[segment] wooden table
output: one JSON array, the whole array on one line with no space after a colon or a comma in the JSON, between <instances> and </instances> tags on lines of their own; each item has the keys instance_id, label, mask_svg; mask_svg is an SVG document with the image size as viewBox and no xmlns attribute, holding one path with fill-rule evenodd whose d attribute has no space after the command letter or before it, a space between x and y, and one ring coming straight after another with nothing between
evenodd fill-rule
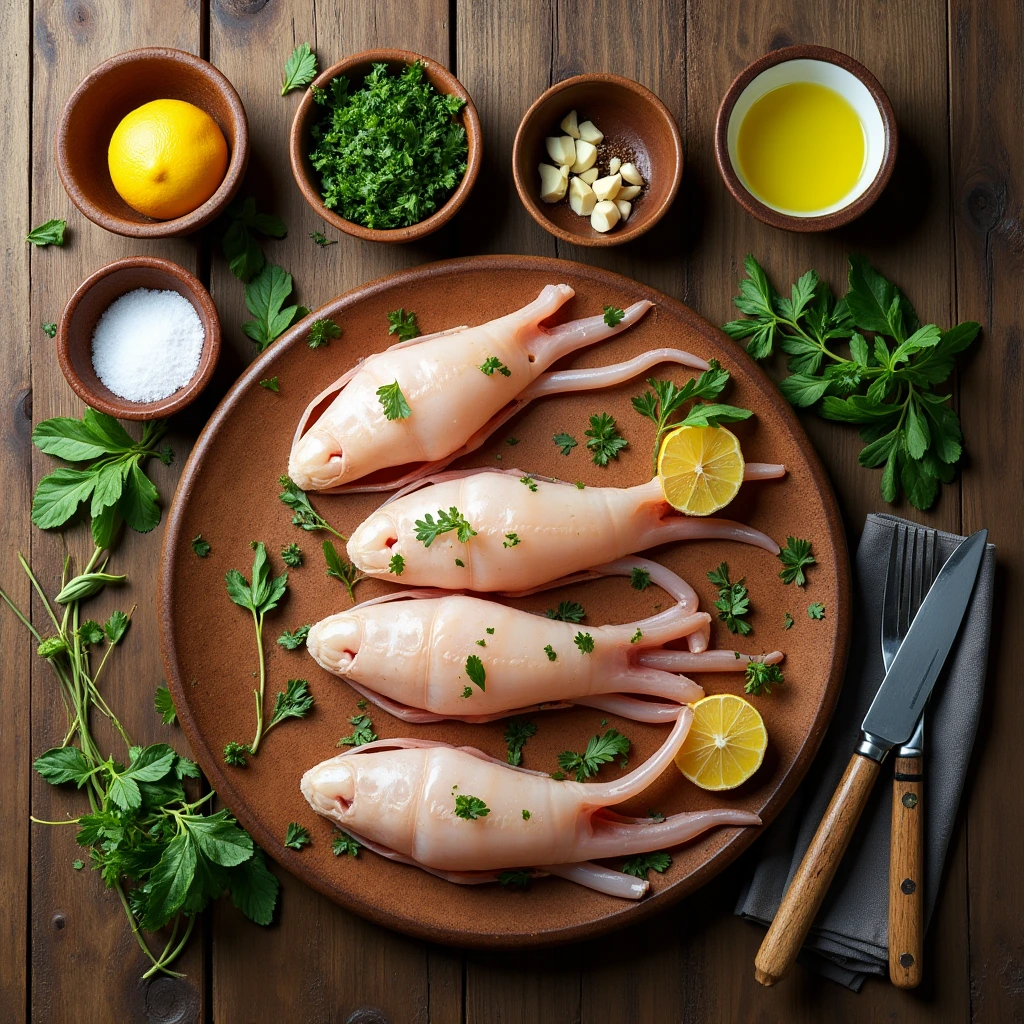
<instances>
[{"instance_id":1,"label":"wooden table","mask_svg":"<svg viewBox=\"0 0 1024 1024\"><path fill-rule=\"evenodd\" d=\"M42 783L30 770L31 758L61 738L65 721L50 674L10 615L0 615L0 744L6 768L0 841L0 1020L179 1021L603 1022L877 1020L1007 1022L1024 1016L1024 880L1019 863L1024 824L1021 799L1022 530L1021 316L1024 311L1024 131L1024 9L1012 0L817 0L486 1L482 0L146 0L7 0L0 11L5 257L0 271L8 313L0 360L3 381L0 581L25 606L30 598L14 554L23 551L52 592L65 543L79 557L87 550L84 529L48 536L28 525L31 488L52 463L29 445L33 422L82 410L58 370L52 343L42 332L86 275L116 257L146 252L177 260L207 282L222 316L226 341L219 395L254 353L241 331L243 295L209 231L187 239L139 243L108 234L76 213L59 184L53 157L53 133L62 103L87 70L116 52L144 45L172 45L208 57L234 82L248 111L253 148L245 191L285 219L290 235L267 251L295 277L299 300L313 308L363 281L425 261L475 253L530 252L592 262L661 288L717 323L728 318L743 255L754 251L781 284L812 265L841 290L847 251L863 252L902 287L927 321L981 320L982 342L963 362L953 391L967 437L964 471L928 515L897 509L931 525L965 533L987 525L1000 553L999 591L984 714L926 952L926 982L910 995L872 979L857 996L802 969L771 992L754 984L752 960L763 933L731 914L751 859L739 862L696 895L641 927L584 945L529 954L485 954L431 946L370 926L284 875L278 920L269 930L251 925L227 904L206 915L180 963L188 978L139 982L144 965L116 900L94 872L71 870L78 853L70 830L30 825L29 814L52 820L78 811L79 796ZM308 237L323 226L299 195L287 167L286 138L298 95L279 96L282 62L305 39L325 66L356 50L392 45L430 55L455 70L478 106L485 132L484 169L468 206L451 226L418 245L390 248L348 240L321 250ZM845 50L874 70L892 99L902 136L894 179L876 207L858 222L829 235L788 235L751 220L727 194L715 167L711 137L717 104L734 74L756 56L794 42L817 42ZM674 112L683 134L687 160L680 195L663 224L637 244L587 251L556 243L526 215L514 193L510 170L511 139L524 109L546 86L576 72L615 71L651 87ZM155 604L158 534L127 534L116 556L138 606L127 651L106 681L107 696L135 738L152 743L169 735L152 711L152 692L161 677ZM858 468L856 434L810 417L806 424L837 489L853 545L867 511L882 510L877 473ZM172 422L173 467L151 469L166 502L211 401ZM64 248L31 249L23 240L31 225L66 216L70 237Z\"/></svg>"}]
</instances>

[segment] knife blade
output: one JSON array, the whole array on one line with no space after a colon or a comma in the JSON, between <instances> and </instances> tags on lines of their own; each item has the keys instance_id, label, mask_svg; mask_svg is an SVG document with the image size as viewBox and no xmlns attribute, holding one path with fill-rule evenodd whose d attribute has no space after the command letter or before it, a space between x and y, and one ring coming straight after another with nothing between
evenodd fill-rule
<instances>
[{"instance_id":1,"label":"knife blade","mask_svg":"<svg viewBox=\"0 0 1024 1024\"><path fill-rule=\"evenodd\" d=\"M964 540L947 559L913 621L862 723L862 738L856 752L880 762L892 747L909 739L955 640L972 593L987 541L987 530L983 529Z\"/></svg>"}]
</instances>

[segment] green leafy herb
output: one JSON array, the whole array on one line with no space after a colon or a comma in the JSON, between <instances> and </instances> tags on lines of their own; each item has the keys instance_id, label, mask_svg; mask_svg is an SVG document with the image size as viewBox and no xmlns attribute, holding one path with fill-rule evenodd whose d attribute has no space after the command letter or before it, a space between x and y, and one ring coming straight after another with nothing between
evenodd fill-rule
<instances>
[{"instance_id":1,"label":"green leafy herb","mask_svg":"<svg viewBox=\"0 0 1024 1024\"><path fill-rule=\"evenodd\" d=\"M368 715L360 714L349 718L347 722L354 727L352 733L339 739L336 746L350 746L357 747L374 741L378 739L377 735L373 730L372 722Z\"/></svg>"},{"instance_id":2,"label":"green leafy herb","mask_svg":"<svg viewBox=\"0 0 1024 1024\"><path fill-rule=\"evenodd\" d=\"M415 533L416 539L422 542L425 547L429 547L437 537L455 530L459 543L467 543L469 539L477 533L457 508L453 506L446 512L440 508L437 513L438 518L436 522L431 514L426 514L425 519L415 521Z\"/></svg>"},{"instance_id":3,"label":"green leafy herb","mask_svg":"<svg viewBox=\"0 0 1024 1024\"><path fill-rule=\"evenodd\" d=\"M630 642L632 644L636 644L642 639L643 635L642 631L638 628L632 636L631 635Z\"/></svg>"},{"instance_id":4,"label":"green leafy herb","mask_svg":"<svg viewBox=\"0 0 1024 1024\"><path fill-rule=\"evenodd\" d=\"M257 755L264 729L263 703L266 679L266 670L262 636L265 615L277 607L287 588L288 578L287 571L275 578L271 576L271 570L265 546L262 542L254 542L254 559L252 568L251 585L238 569L230 569L225 576L228 595L234 604L249 611L252 616L255 629L259 662L258 687L254 692L256 707L256 729L253 741L248 744L248 752Z\"/></svg>"},{"instance_id":5,"label":"green leafy herb","mask_svg":"<svg viewBox=\"0 0 1024 1024\"><path fill-rule=\"evenodd\" d=\"M376 394L386 417L389 421L404 419L410 417L412 411L396 379L392 384L383 385L377 389Z\"/></svg>"},{"instance_id":6,"label":"green leafy herb","mask_svg":"<svg viewBox=\"0 0 1024 1024\"><path fill-rule=\"evenodd\" d=\"M277 640L277 644L288 650L295 650L305 644L308 638L309 633L312 627L311 624L305 624L298 627L293 631L286 630Z\"/></svg>"},{"instance_id":7,"label":"green leafy herb","mask_svg":"<svg viewBox=\"0 0 1024 1024\"><path fill-rule=\"evenodd\" d=\"M585 483L581 481L575 481L575 485L577 489L581 490L585 489Z\"/></svg>"},{"instance_id":8,"label":"green leafy herb","mask_svg":"<svg viewBox=\"0 0 1024 1024\"><path fill-rule=\"evenodd\" d=\"M84 867L84 863L81 859L77 858L72 862L72 866L75 871L81 871Z\"/></svg>"},{"instance_id":9,"label":"green leafy herb","mask_svg":"<svg viewBox=\"0 0 1024 1024\"><path fill-rule=\"evenodd\" d=\"M755 259L748 255L736 305L748 317L723 326L733 339L749 338L747 349L756 359L768 356L776 342L787 355L790 374L779 385L785 397L797 407L817 407L824 418L860 425L860 435L865 444L858 461L867 468L883 467L880 490L885 501L894 502L902 489L912 504L924 511L934 503L941 483L950 483L962 454L962 436L956 412L948 406L949 395L932 392L949 378L957 355L970 346L980 330L976 322L964 322L944 332L934 324L922 325L906 297L859 255L849 256L848 293L838 301L814 271L805 272L793 287L790 298L780 297ZM834 344L848 340L850 358L833 351Z\"/></svg>"},{"instance_id":10,"label":"green leafy herb","mask_svg":"<svg viewBox=\"0 0 1024 1024\"><path fill-rule=\"evenodd\" d=\"M58 324L51 322L42 322L41 327L44 333L51 338L55 338L58 328Z\"/></svg>"},{"instance_id":11,"label":"green leafy herb","mask_svg":"<svg viewBox=\"0 0 1024 1024\"><path fill-rule=\"evenodd\" d=\"M324 90L314 91L314 99L326 108L324 118L312 128L313 149L309 155L313 167L320 175L324 205L348 220L373 229L395 229L418 223L439 209L456 189L466 170L468 148L465 128L456 119L465 102L457 96L439 93L427 79L422 62L417 61L393 75L384 63L376 64L356 90L345 76L337 76Z\"/></svg>"},{"instance_id":12,"label":"green leafy herb","mask_svg":"<svg viewBox=\"0 0 1024 1024\"><path fill-rule=\"evenodd\" d=\"M280 391L278 375L272 377L259 380L258 384L265 389L277 393Z\"/></svg>"},{"instance_id":13,"label":"green leafy herb","mask_svg":"<svg viewBox=\"0 0 1024 1024\"><path fill-rule=\"evenodd\" d=\"M514 532L505 533L505 538L503 541L503 548L508 548L518 546L521 542L518 534Z\"/></svg>"},{"instance_id":14,"label":"green leafy herb","mask_svg":"<svg viewBox=\"0 0 1024 1024\"><path fill-rule=\"evenodd\" d=\"M304 42L295 48L287 60L285 65L281 93L282 97L288 92L297 88L303 88L311 83L317 75L317 60L308 43Z\"/></svg>"},{"instance_id":15,"label":"green leafy herb","mask_svg":"<svg viewBox=\"0 0 1024 1024\"><path fill-rule=\"evenodd\" d=\"M389 325L388 334L397 336L400 342L411 340L421 335L415 312L406 313L402 307L387 314L387 318Z\"/></svg>"},{"instance_id":16,"label":"green leafy herb","mask_svg":"<svg viewBox=\"0 0 1024 1024\"><path fill-rule=\"evenodd\" d=\"M495 628L493 627L486 627L485 632L490 635L493 635L495 632Z\"/></svg>"},{"instance_id":17,"label":"green leafy herb","mask_svg":"<svg viewBox=\"0 0 1024 1024\"><path fill-rule=\"evenodd\" d=\"M456 566L461 567L465 567L464 564L463 560L459 558L456 558L455 561Z\"/></svg>"},{"instance_id":18,"label":"green leafy herb","mask_svg":"<svg viewBox=\"0 0 1024 1024\"><path fill-rule=\"evenodd\" d=\"M475 796L459 794L455 799L455 813L457 817L467 820L475 820L487 816L491 811L482 800Z\"/></svg>"},{"instance_id":19,"label":"green leafy herb","mask_svg":"<svg viewBox=\"0 0 1024 1024\"><path fill-rule=\"evenodd\" d=\"M398 553L394 553L391 557L389 564L389 571L397 576L401 576L404 571L405 563L404 556Z\"/></svg>"},{"instance_id":20,"label":"green leafy herb","mask_svg":"<svg viewBox=\"0 0 1024 1024\"><path fill-rule=\"evenodd\" d=\"M618 755L622 755L624 764L630 748L630 742L628 738L614 729L609 729L602 735L592 737L582 755L572 751L563 751L557 756L558 763L563 772L574 774L577 782L581 782L597 774L602 764L609 763Z\"/></svg>"},{"instance_id":21,"label":"green leafy herb","mask_svg":"<svg viewBox=\"0 0 1024 1024\"><path fill-rule=\"evenodd\" d=\"M331 526L312 506L305 492L300 489L286 474L279 478L279 485L284 489L278 496L282 503L293 512L291 523L310 533L319 530L325 530L344 542L346 538Z\"/></svg>"},{"instance_id":22,"label":"green leafy herb","mask_svg":"<svg viewBox=\"0 0 1024 1024\"><path fill-rule=\"evenodd\" d=\"M672 859L669 853L662 851L640 854L626 860L621 869L623 873L631 875L641 879L646 879L650 869L662 874L671 866Z\"/></svg>"},{"instance_id":23,"label":"green leafy herb","mask_svg":"<svg viewBox=\"0 0 1024 1024\"><path fill-rule=\"evenodd\" d=\"M508 870L499 872L497 878L498 884L505 888L511 888L513 887L525 889L529 886L533 874L528 870L518 869L516 870ZM528 811L523 813L528 816Z\"/></svg>"},{"instance_id":24,"label":"green leafy herb","mask_svg":"<svg viewBox=\"0 0 1024 1024\"><path fill-rule=\"evenodd\" d=\"M651 575L649 570L640 566L634 566L631 570L631 574L630 583L632 588L641 592L647 589L651 583Z\"/></svg>"},{"instance_id":25,"label":"green leafy herb","mask_svg":"<svg viewBox=\"0 0 1024 1024\"><path fill-rule=\"evenodd\" d=\"M66 221L62 219L52 219L32 229L26 237L26 240L40 248L50 245L62 246L64 242L64 237L66 226Z\"/></svg>"},{"instance_id":26,"label":"green leafy herb","mask_svg":"<svg viewBox=\"0 0 1024 1024\"><path fill-rule=\"evenodd\" d=\"M544 651L549 661L554 662L558 656L550 644L544 647Z\"/></svg>"},{"instance_id":27,"label":"green leafy herb","mask_svg":"<svg viewBox=\"0 0 1024 1024\"><path fill-rule=\"evenodd\" d=\"M209 554L211 550L211 545L203 538L201 534L197 534L192 540L191 545L193 552L200 558L206 558Z\"/></svg>"},{"instance_id":28,"label":"green leafy herb","mask_svg":"<svg viewBox=\"0 0 1024 1024\"><path fill-rule=\"evenodd\" d=\"M649 808L646 815L653 821L659 823L665 821L665 815L659 811Z\"/></svg>"},{"instance_id":29,"label":"green leafy herb","mask_svg":"<svg viewBox=\"0 0 1024 1024\"><path fill-rule=\"evenodd\" d=\"M817 620L822 620L825 616L825 606L821 603L812 603L808 605L807 612L810 619Z\"/></svg>"},{"instance_id":30,"label":"green leafy herb","mask_svg":"<svg viewBox=\"0 0 1024 1024\"><path fill-rule=\"evenodd\" d=\"M322 318L314 320L309 327L308 346L313 349L326 345L330 339L337 339L341 334L341 328L334 320Z\"/></svg>"},{"instance_id":31,"label":"green leafy herb","mask_svg":"<svg viewBox=\"0 0 1024 1024\"><path fill-rule=\"evenodd\" d=\"M506 445L510 446L514 446L520 443L520 439L513 436L508 436L505 441Z\"/></svg>"},{"instance_id":32,"label":"green leafy herb","mask_svg":"<svg viewBox=\"0 0 1024 1024\"><path fill-rule=\"evenodd\" d=\"M287 847L298 851L311 842L311 838L307 828L295 822L290 822L287 826L284 844Z\"/></svg>"},{"instance_id":33,"label":"green leafy herb","mask_svg":"<svg viewBox=\"0 0 1024 1024\"><path fill-rule=\"evenodd\" d=\"M527 740L537 733L537 726L532 722L521 719L510 719L504 733L504 737L507 747L507 763L514 766L520 766L522 758L522 750Z\"/></svg>"},{"instance_id":34,"label":"green leafy herb","mask_svg":"<svg viewBox=\"0 0 1024 1024\"><path fill-rule=\"evenodd\" d=\"M289 327L304 315L297 304L284 306L293 289L292 276L275 264L268 263L245 285L245 301L248 309L255 319L243 322L240 328L256 345L258 351L262 352Z\"/></svg>"},{"instance_id":35,"label":"green leafy herb","mask_svg":"<svg viewBox=\"0 0 1024 1024\"><path fill-rule=\"evenodd\" d=\"M784 584L788 585L794 582L799 586L804 586L806 579L804 571L805 567L815 564L816 560L812 553L812 545L810 541L788 537L786 547L782 548L778 556L784 566L779 575Z\"/></svg>"},{"instance_id":36,"label":"green leafy herb","mask_svg":"<svg viewBox=\"0 0 1024 1024\"><path fill-rule=\"evenodd\" d=\"M486 375L491 377L496 371L505 377L511 377L511 370L496 357L491 356L485 359L484 363L479 365L478 369Z\"/></svg>"},{"instance_id":37,"label":"green leafy herb","mask_svg":"<svg viewBox=\"0 0 1024 1024\"><path fill-rule=\"evenodd\" d=\"M787 630L791 629L794 624L794 620L790 612L786 611L784 614L783 628Z\"/></svg>"},{"instance_id":38,"label":"green leafy herb","mask_svg":"<svg viewBox=\"0 0 1024 1024\"><path fill-rule=\"evenodd\" d=\"M247 766L247 755L252 754L247 744L241 744L235 741L229 741L225 746L223 752L223 758L226 765L230 766L243 768Z\"/></svg>"},{"instance_id":39,"label":"green leafy herb","mask_svg":"<svg viewBox=\"0 0 1024 1024\"><path fill-rule=\"evenodd\" d=\"M175 725L177 720L176 711L169 689L164 685L159 685L156 689L154 696L154 706L157 713L161 716L161 720L164 725Z\"/></svg>"},{"instance_id":40,"label":"green leafy herb","mask_svg":"<svg viewBox=\"0 0 1024 1024\"><path fill-rule=\"evenodd\" d=\"M609 305L603 306L604 321L608 327L615 328L623 319L626 313L622 309Z\"/></svg>"},{"instance_id":41,"label":"green leafy herb","mask_svg":"<svg viewBox=\"0 0 1024 1024\"><path fill-rule=\"evenodd\" d=\"M486 640L484 639L479 639L475 641L476 645L483 647L487 647Z\"/></svg>"},{"instance_id":42,"label":"green leafy herb","mask_svg":"<svg viewBox=\"0 0 1024 1024\"><path fill-rule=\"evenodd\" d=\"M729 578L729 571L727 563L721 562L717 569L707 573L707 577L711 583L717 587L719 596L714 605L718 612L718 618L725 623L730 632L748 636L752 628L744 617L750 613L749 597L744 577L733 584Z\"/></svg>"},{"instance_id":43,"label":"green leafy herb","mask_svg":"<svg viewBox=\"0 0 1024 1024\"><path fill-rule=\"evenodd\" d=\"M527 809L522 809L522 818L527 821L531 819L532 816L530 811Z\"/></svg>"},{"instance_id":44,"label":"green leafy herb","mask_svg":"<svg viewBox=\"0 0 1024 1024\"><path fill-rule=\"evenodd\" d=\"M462 699L468 698L472 696L474 692L471 687L467 685L463 689L461 695Z\"/></svg>"},{"instance_id":45,"label":"green leafy herb","mask_svg":"<svg viewBox=\"0 0 1024 1024\"><path fill-rule=\"evenodd\" d=\"M583 606L574 601L563 601L558 604L557 609L548 609L545 613L546 617L550 619L574 623L578 624L582 621L586 614Z\"/></svg>"},{"instance_id":46,"label":"green leafy herb","mask_svg":"<svg viewBox=\"0 0 1024 1024\"><path fill-rule=\"evenodd\" d=\"M470 655L467 659L465 665L465 670L471 681L483 691L486 689L486 671L480 658L476 655Z\"/></svg>"},{"instance_id":47,"label":"green leafy herb","mask_svg":"<svg viewBox=\"0 0 1024 1024\"><path fill-rule=\"evenodd\" d=\"M362 847L359 842L344 833L340 833L333 838L332 845L332 851L335 856L347 855L353 858L358 857L359 852Z\"/></svg>"},{"instance_id":48,"label":"green leafy herb","mask_svg":"<svg viewBox=\"0 0 1024 1024\"><path fill-rule=\"evenodd\" d=\"M782 685L784 681L782 670L776 665L769 665L763 662L751 660L747 665L745 671L746 679L745 692L752 695L771 694L773 685Z\"/></svg>"},{"instance_id":49,"label":"green leafy herb","mask_svg":"<svg viewBox=\"0 0 1024 1024\"><path fill-rule=\"evenodd\" d=\"M529 476L524 476L519 479L519 482L525 485L531 492L536 493L538 490L538 486L535 480Z\"/></svg>"},{"instance_id":50,"label":"green leafy herb","mask_svg":"<svg viewBox=\"0 0 1024 1024\"><path fill-rule=\"evenodd\" d=\"M266 261L262 249L254 236L258 234L265 237L282 238L287 234L287 228L281 219L273 215L258 213L253 197L234 199L227 208L225 216L226 226L221 242L222 250L232 273L243 282L248 282L265 267Z\"/></svg>"},{"instance_id":51,"label":"green leafy herb","mask_svg":"<svg viewBox=\"0 0 1024 1024\"><path fill-rule=\"evenodd\" d=\"M303 563L303 555L299 545L293 542L281 549L281 555L282 559L287 566L291 568L299 568Z\"/></svg>"},{"instance_id":52,"label":"green leafy herb","mask_svg":"<svg viewBox=\"0 0 1024 1024\"><path fill-rule=\"evenodd\" d=\"M281 722L288 718L304 718L313 707L314 700L309 691L308 681L301 679L291 679L287 681L286 691L277 693L273 711L270 721L266 728L267 732Z\"/></svg>"},{"instance_id":53,"label":"green leafy herb","mask_svg":"<svg viewBox=\"0 0 1024 1024\"><path fill-rule=\"evenodd\" d=\"M325 248L330 245L337 244L337 239L328 239L324 233L319 231L314 231L309 233L309 237L315 242L318 247Z\"/></svg>"},{"instance_id":54,"label":"green leafy herb","mask_svg":"<svg viewBox=\"0 0 1024 1024\"><path fill-rule=\"evenodd\" d=\"M582 653L589 654L593 652L595 644L592 635L588 633L578 632L574 638L574 642L577 647Z\"/></svg>"},{"instance_id":55,"label":"green leafy herb","mask_svg":"<svg viewBox=\"0 0 1024 1024\"><path fill-rule=\"evenodd\" d=\"M553 435L552 440L563 456L568 456L571 452L578 444L577 440L569 434L563 432Z\"/></svg>"},{"instance_id":56,"label":"green leafy herb","mask_svg":"<svg viewBox=\"0 0 1024 1024\"><path fill-rule=\"evenodd\" d=\"M592 460L596 465L606 467L611 458L617 458L620 451L628 446L628 442L618 434L615 418L605 413L592 415L589 420L590 428L585 431L585 436L591 439L586 442L586 446L592 453Z\"/></svg>"},{"instance_id":57,"label":"green leafy herb","mask_svg":"<svg viewBox=\"0 0 1024 1024\"><path fill-rule=\"evenodd\" d=\"M326 574L330 577L337 579L345 586L349 594L350 599L354 601L354 591L355 585L366 577L358 571L354 565L342 559L331 540L323 540L322 547L327 567Z\"/></svg>"}]
</instances>

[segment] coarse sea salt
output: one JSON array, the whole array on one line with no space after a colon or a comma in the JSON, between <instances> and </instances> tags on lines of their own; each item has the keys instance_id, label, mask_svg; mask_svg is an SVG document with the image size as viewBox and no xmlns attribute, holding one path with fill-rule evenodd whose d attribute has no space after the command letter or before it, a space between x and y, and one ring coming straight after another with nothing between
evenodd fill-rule
<instances>
[{"instance_id":1,"label":"coarse sea salt","mask_svg":"<svg viewBox=\"0 0 1024 1024\"><path fill-rule=\"evenodd\" d=\"M204 326L191 302L176 291L139 288L116 299L101 316L92 338L92 363L97 376L111 392L129 401L144 403L156 401L167 397L187 384L198 369L205 338Z\"/></svg>"}]
</instances>

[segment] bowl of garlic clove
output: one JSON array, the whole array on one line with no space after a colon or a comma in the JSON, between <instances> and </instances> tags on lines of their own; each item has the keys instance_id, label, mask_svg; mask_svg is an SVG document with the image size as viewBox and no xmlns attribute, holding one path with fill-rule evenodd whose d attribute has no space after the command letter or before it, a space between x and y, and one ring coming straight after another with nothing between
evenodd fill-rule
<instances>
[{"instance_id":1,"label":"bowl of garlic clove","mask_svg":"<svg viewBox=\"0 0 1024 1024\"><path fill-rule=\"evenodd\" d=\"M654 94L634 81L610 74L597 73L576 76L552 86L531 105L520 123L513 146L513 174L519 197L534 220L550 233L569 243L593 247L619 245L638 237L653 227L670 207L678 191L683 167L682 143L673 115Z\"/></svg>"}]
</instances>

